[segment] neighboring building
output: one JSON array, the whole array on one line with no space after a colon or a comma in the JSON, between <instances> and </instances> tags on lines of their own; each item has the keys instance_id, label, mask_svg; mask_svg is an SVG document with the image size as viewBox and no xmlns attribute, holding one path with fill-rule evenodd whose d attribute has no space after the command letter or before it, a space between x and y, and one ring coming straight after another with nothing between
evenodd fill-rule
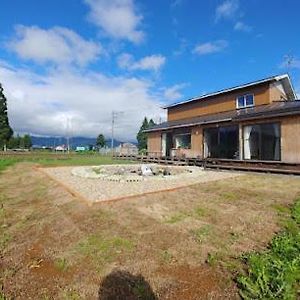
<instances>
[{"instance_id":1,"label":"neighboring building","mask_svg":"<svg viewBox=\"0 0 300 300\"><path fill-rule=\"evenodd\" d=\"M82 152L87 151L90 149L88 147L84 146L76 146L75 151L76 152Z\"/></svg>"},{"instance_id":2,"label":"neighboring building","mask_svg":"<svg viewBox=\"0 0 300 300\"><path fill-rule=\"evenodd\" d=\"M117 147L115 149L116 153L120 154L121 155L137 155L138 153L138 147L135 145L131 143L122 143Z\"/></svg>"},{"instance_id":3,"label":"neighboring building","mask_svg":"<svg viewBox=\"0 0 300 300\"><path fill-rule=\"evenodd\" d=\"M67 147L64 145L59 145L55 147L55 151L58 152L63 152L67 151Z\"/></svg>"},{"instance_id":4,"label":"neighboring building","mask_svg":"<svg viewBox=\"0 0 300 300\"><path fill-rule=\"evenodd\" d=\"M167 122L155 126L145 131L148 135L148 152L149 156L203 158L221 158L247 160L282 161L292 163L300 163L300 101L296 101L296 96L288 75L282 75L268 78L194 98L165 107L168 117Z\"/></svg>"}]
</instances>

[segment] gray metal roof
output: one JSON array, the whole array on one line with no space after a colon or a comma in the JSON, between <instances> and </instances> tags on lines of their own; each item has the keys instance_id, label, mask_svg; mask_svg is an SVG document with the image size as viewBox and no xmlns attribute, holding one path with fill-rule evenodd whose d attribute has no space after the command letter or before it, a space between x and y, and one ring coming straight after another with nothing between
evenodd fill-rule
<instances>
[{"instance_id":1,"label":"gray metal roof","mask_svg":"<svg viewBox=\"0 0 300 300\"><path fill-rule=\"evenodd\" d=\"M296 100L294 101L282 101L274 102L270 104L253 107L234 110L229 111L215 114L207 115L187 119L165 122L148 129L144 132L149 132L165 130L176 128L191 127L191 126L217 123L226 122L233 121L231 122L238 121L256 119L260 119L272 117L277 117L289 115L295 115L300 114L300 100Z\"/></svg>"},{"instance_id":2,"label":"gray metal roof","mask_svg":"<svg viewBox=\"0 0 300 300\"><path fill-rule=\"evenodd\" d=\"M174 107L179 106L184 104L201 100L220 95L226 93L246 88L265 83L272 82L280 81L282 83L283 87L287 94L289 100L294 100L296 99L296 95L289 76L288 74L282 74L284 75L279 75L273 76L260 80L255 81L237 86L230 88L221 90L216 92L210 93L189 99L171 104L163 107L165 109Z\"/></svg>"}]
</instances>

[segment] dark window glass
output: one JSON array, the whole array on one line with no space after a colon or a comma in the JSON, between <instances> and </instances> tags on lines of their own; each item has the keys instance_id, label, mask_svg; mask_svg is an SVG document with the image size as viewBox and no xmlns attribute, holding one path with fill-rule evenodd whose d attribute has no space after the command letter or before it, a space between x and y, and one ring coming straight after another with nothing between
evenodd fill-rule
<instances>
[{"instance_id":1,"label":"dark window glass","mask_svg":"<svg viewBox=\"0 0 300 300\"><path fill-rule=\"evenodd\" d=\"M209 158L220 158L235 159L239 157L238 148L238 126L227 126L225 127L213 128L205 129L204 132L205 143L206 151L205 155Z\"/></svg>"},{"instance_id":2,"label":"dark window glass","mask_svg":"<svg viewBox=\"0 0 300 300\"><path fill-rule=\"evenodd\" d=\"M246 106L253 106L254 104L254 102L253 95L247 95L245 96L246 100Z\"/></svg>"},{"instance_id":3,"label":"dark window glass","mask_svg":"<svg viewBox=\"0 0 300 300\"><path fill-rule=\"evenodd\" d=\"M238 96L238 108L241 108L245 106L244 101L244 96L240 96L239 98Z\"/></svg>"}]
</instances>

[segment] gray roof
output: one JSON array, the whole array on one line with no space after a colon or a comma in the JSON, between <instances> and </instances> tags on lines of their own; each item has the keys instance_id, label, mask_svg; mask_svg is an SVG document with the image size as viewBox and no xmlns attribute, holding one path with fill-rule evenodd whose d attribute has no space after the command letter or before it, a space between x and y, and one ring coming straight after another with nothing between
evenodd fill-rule
<instances>
[{"instance_id":1,"label":"gray roof","mask_svg":"<svg viewBox=\"0 0 300 300\"><path fill-rule=\"evenodd\" d=\"M188 119L165 122L148 129L144 132L148 132L157 131L178 128L189 127L197 125L201 125L217 123L226 122L233 121L231 122L238 121L256 119L261 119L266 118L300 114L300 100L293 101L282 101L274 102L270 104L257 106L255 107L233 110L225 112L208 115L201 116Z\"/></svg>"},{"instance_id":2,"label":"gray roof","mask_svg":"<svg viewBox=\"0 0 300 300\"><path fill-rule=\"evenodd\" d=\"M165 109L174 107L182 105L188 103L206 99L208 98L217 96L226 93L258 85L265 83L269 83L278 81L282 83L284 90L285 90L289 100L294 100L296 99L296 95L289 76L288 74L282 74L284 75L279 75L273 76L259 80L251 82L237 86L211 93L192 98L182 101L171 104L163 107Z\"/></svg>"}]
</instances>

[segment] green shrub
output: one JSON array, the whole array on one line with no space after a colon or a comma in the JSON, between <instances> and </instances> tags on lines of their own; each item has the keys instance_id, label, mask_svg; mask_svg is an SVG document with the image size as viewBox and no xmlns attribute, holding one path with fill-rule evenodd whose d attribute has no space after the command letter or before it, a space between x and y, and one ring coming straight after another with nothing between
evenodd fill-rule
<instances>
[{"instance_id":1,"label":"green shrub","mask_svg":"<svg viewBox=\"0 0 300 300\"><path fill-rule=\"evenodd\" d=\"M247 274L241 275L237 278L238 285L240 289L240 294L243 299L296 299L299 297L300 279L300 200L298 200L291 211L291 218L287 224L289 224L282 233L280 233L273 238L267 250L261 253L251 253L245 256L245 261L248 267Z\"/></svg>"}]
</instances>

